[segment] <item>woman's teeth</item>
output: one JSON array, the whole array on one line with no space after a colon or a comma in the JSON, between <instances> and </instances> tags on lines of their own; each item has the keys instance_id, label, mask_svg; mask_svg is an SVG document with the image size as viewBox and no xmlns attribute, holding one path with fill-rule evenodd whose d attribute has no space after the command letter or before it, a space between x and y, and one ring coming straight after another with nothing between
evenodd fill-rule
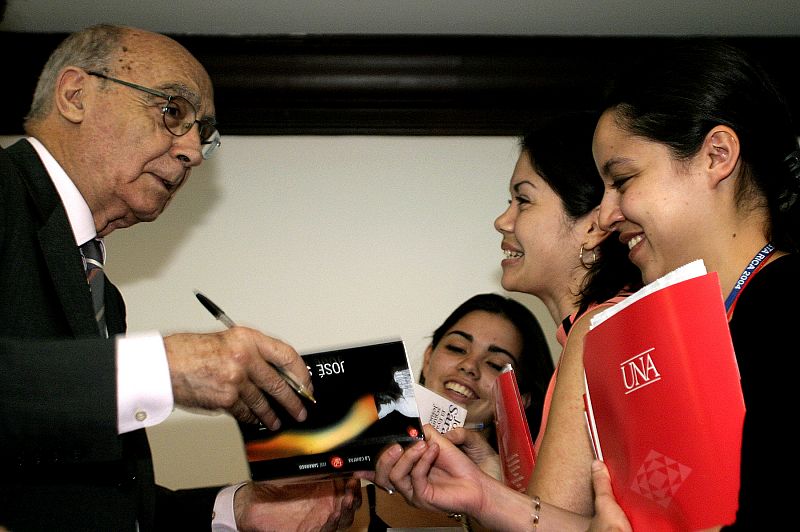
<instances>
[{"instance_id":1,"label":"woman's teeth","mask_svg":"<svg viewBox=\"0 0 800 532\"><path fill-rule=\"evenodd\" d=\"M468 399L471 399L476 397L474 393L468 388L458 383L454 382L446 382L445 385L445 389L451 390L462 395Z\"/></svg>"},{"instance_id":2,"label":"woman's teeth","mask_svg":"<svg viewBox=\"0 0 800 532\"><path fill-rule=\"evenodd\" d=\"M643 235L637 235L627 242L629 250L633 248L638 243L643 240Z\"/></svg>"},{"instance_id":3,"label":"woman's teeth","mask_svg":"<svg viewBox=\"0 0 800 532\"><path fill-rule=\"evenodd\" d=\"M523 257L524 253L517 251L507 250L503 250L506 259L507 258L518 258Z\"/></svg>"}]
</instances>

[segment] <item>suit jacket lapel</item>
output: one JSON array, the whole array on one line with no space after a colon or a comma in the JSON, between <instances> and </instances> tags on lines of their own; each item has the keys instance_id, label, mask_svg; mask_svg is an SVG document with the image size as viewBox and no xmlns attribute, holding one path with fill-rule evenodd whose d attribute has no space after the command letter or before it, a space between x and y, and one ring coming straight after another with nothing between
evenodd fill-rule
<instances>
[{"instance_id":1,"label":"suit jacket lapel","mask_svg":"<svg viewBox=\"0 0 800 532\"><path fill-rule=\"evenodd\" d=\"M72 239L65 241L63 221L69 227L68 221L61 220L62 216L55 214L39 232L42 251L45 257L51 277L63 308L69 322L76 336L90 336L98 334L98 326L94 316L92 300L79 252Z\"/></svg>"},{"instance_id":2,"label":"suit jacket lapel","mask_svg":"<svg viewBox=\"0 0 800 532\"><path fill-rule=\"evenodd\" d=\"M121 294L115 285L109 281L106 276L105 287L106 321L109 335L120 334L126 332L126 308Z\"/></svg>"},{"instance_id":3,"label":"suit jacket lapel","mask_svg":"<svg viewBox=\"0 0 800 532\"><path fill-rule=\"evenodd\" d=\"M20 141L7 149L9 153L19 166L26 170L23 174L31 196L40 213L43 224L39 231L40 245L54 286L62 307L75 336L92 336L98 334L98 326L94 317L91 297L80 256L80 252L74 241L70 224L63 206L50 178L32 146L26 141Z\"/></svg>"}]
</instances>

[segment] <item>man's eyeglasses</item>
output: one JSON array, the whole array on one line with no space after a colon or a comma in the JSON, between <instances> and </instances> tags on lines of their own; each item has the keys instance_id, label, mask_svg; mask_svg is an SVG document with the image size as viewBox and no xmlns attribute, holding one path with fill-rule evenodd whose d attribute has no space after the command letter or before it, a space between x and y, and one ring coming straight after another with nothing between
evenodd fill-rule
<instances>
[{"instance_id":1,"label":"man's eyeglasses","mask_svg":"<svg viewBox=\"0 0 800 532\"><path fill-rule=\"evenodd\" d=\"M194 105L182 96L172 95L130 82L108 76L97 71L87 71L88 74L120 84L165 99L166 103L162 106L162 114L164 125L169 132L176 136L182 136L189 132L196 122L199 126L199 134L201 142L201 151L203 159L209 159L221 144L221 137L213 118L205 118L197 121L197 113Z\"/></svg>"}]
</instances>

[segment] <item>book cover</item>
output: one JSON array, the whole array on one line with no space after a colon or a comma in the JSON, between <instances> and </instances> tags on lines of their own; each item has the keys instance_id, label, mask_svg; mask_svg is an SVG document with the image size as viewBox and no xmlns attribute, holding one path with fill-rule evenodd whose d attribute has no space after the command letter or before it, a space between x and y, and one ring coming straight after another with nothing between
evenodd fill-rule
<instances>
[{"instance_id":1,"label":"book cover","mask_svg":"<svg viewBox=\"0 0 800 532\"><path fill-rule=\"evenodd\" d=\"M495 412L495 422L498 448L501 464L504 484L518 491L525 492L535 463L534 445L526 418L524 405L518 387L514 370L508 363L494 382Z\"/></svg>"},{"instance_id":2,"label":"book cover","mask_svg":"<svg viewBox=\"0 0 800 532\"><path fill-rule=\"evenodd\" d=\"M584 358L586 385L585 403L590 434L596 453L609 467L614 493L635 530L660 531L696 530L734 522L738 502L741 438L745 410L738 371L717 273L701 274L672 283L668 280L660 286L647 287L594 324L585 339Z\"/></svg>"},{"instance_id":3,"label":"book cover","mask_svg":"<svg viewBox=\"0 0 800 532\"><path fill-rule=\"evenodd\" d=\"M465 421L468 413L467 409L453 402L449 399L415 382L414 386L417 405L423 425L429 424L440 433L444 433L452 429L464 426Z\"/></svg>"},{"instance_id":4,"label":"book cover","mask_svg":"<svg viewBox=\"0 0 800 532\"><path fill-rule=\"evenodd\" d=\"M414 397L413 379L404 345L400 339L366 345L345 347L302 355L310 372L316 404L307 402L308 418L303 422L297 422L286 415L281 415L282 427L277 431L271 431L262 425L239 423L252 479L258 480L300 478L304 480L342 475L355 471L374 469L376 456L383 447L393 442L404 444L423 438L422 426Z\"/></svg>"}]
</instances>

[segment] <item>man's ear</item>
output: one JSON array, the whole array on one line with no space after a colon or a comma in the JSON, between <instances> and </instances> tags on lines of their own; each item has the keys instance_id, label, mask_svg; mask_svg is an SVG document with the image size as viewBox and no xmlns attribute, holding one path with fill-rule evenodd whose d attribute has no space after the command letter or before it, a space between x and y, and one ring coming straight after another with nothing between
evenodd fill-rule
<instances>
[{"instance_id":1,"label":"man's ear","mask_svg":"<svg viewBox=\"0 0 800 532\"><path fill-rule=\"evenodd\" d=\"M732 175L737 167L740 156L740 145L738 137L734 130L727 126L719 125L711 129L705 139L701 151L702 160L704 164L704 168L711 178L712 185L716 185Z\"/></svg>"},{"instance_id":2,"label":"man's ear","mask_svg":"<svg viewBox=\"0 0 800 532\"><path fill-rule=\"evenodd\" d=\"M72 66L68 66L61 70L57 78L54 99L54 104L60 115L68 121L76 124L82 122L85 112L85 100L87 96L86 84L88 77L84 70Z\"/></svg>"}]
</instances>

